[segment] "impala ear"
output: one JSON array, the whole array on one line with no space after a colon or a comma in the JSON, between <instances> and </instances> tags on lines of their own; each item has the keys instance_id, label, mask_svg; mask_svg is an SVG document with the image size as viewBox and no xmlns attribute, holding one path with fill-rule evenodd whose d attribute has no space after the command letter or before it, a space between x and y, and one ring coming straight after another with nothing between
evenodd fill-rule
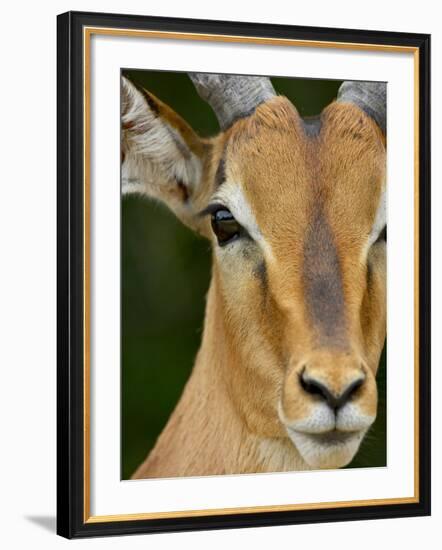
<instances>
[{"instance_id":1,"label":"impala ear","mask_svg":"<svg viewBox=\"0 0 442 550\"><path fill-rule=\"evenodd\" d=\"M200 189L202 176L203 161L207 147L204 143L182 118L148 91L137 87L124 77L122 77L121 99L122 141L122 193L137 193L163 200L184 223L191 216L193 203Z\"/></svg>"}]
</instances>

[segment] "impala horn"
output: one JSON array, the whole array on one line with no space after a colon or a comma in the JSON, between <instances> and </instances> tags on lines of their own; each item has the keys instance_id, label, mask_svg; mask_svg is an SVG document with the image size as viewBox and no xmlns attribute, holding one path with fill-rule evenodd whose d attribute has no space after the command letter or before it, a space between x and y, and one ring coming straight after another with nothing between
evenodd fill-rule
<instances>
[{"instance_id":1,"label":"impala horn","mask_svg":"<svg viewBox=\"0 0 442 550\"><path fill-rule=\"evenodd\" d=\"M386 83L380 82L368 82L346 81L341 86L338 93L337 102L347 102L355 104L363 110L368 115L373 118L386 135L386 93L387 95Z\"/></svg>"},{"instance_id":2,"label":"impala horn","mask_svg":"<svg viewBox=\"0 0 442 550\"><path fill-rule=\"evenodd\" d=\"M210 105L216 115L222 130L224 130L234 123L238 118L242 118L252 114L257 107L262 103L270 99L276 95L275 91L268 77L248 76L216 74L200 73L189 73L189 76L193 83L200 97Z\"/></svg>"}]
</instances>

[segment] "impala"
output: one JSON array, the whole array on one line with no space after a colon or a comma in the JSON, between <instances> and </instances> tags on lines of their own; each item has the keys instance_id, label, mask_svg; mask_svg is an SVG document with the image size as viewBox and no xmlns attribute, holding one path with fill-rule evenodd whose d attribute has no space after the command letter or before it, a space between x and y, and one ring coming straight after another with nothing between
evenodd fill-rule
<instances>
[{"instance_id":1,"label":"impala","mask_svg":"<svg viewBox=\"0 0 442 550\"><path fill-rule=\"evenodd\" d=\"M351 461L375 418L377 409L376 373L386 334L386 86L382 83L344 82L336 99L317 118L303 120L287 98L276 95L269 78L210 74L189 74L200 96L209 103L217 116L221 130L214 138L202 139L174 111L149 92L122 78L122 192L138 193L164 202L184 224L211 240L213 250L212 275L207 297L203 337L191 375L176 407L152 451L134 473L133 478L172 477L286 471L343 467Z\"/></svg>"}]
</instances>

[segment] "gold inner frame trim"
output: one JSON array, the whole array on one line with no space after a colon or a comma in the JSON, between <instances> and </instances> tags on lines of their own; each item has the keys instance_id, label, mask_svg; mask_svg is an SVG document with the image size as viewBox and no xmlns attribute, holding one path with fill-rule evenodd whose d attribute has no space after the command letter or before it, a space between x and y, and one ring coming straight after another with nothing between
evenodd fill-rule
<instances>
[{"instance_id":1,"label":"gold inner frame trim","mask_svg":"<svg viewBox=\"0 0 442 550\"><path fill-rule=\"evenodd\" d=\"M203 517L221 515L310 510L359 506L381 506L397 504L410 504L419 502L419 51L417 47L391 45L378 45L359 43L304 40L197 33L119 29L103 27L83 27L84 105L84 149L83 154L84 182L83 196L84 224L84 272L83 276L84 290L84 400L83 409L84 433L84 523L94 523L191 517ZM296 47L321 48L399 53L412 53L414 64L414 496L378 499L277 505L225 508L95 516L91 515L90 468L90 298L90 151L90 52L91 38L93 34L100 35L219 42Z\"/></svg>"}]
</instances>

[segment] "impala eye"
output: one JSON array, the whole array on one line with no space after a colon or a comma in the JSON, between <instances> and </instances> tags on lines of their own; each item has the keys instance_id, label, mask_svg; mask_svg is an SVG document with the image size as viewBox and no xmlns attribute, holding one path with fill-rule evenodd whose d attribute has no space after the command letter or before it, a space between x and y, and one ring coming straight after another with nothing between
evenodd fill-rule
<instances>
[{"instance_id":1,"label":"impala eye","mask_svg":"<svg viewBox=\"0 0 442 550\"><path fill-rule=\"evenodd\" d=\"M211 224L219 245L223 246L229 243L235 239L240 235L242 229L239 223L235 219L229 210L225 208L221 208L212 213L211 218Z\"/></svg>"}]
</instances>

